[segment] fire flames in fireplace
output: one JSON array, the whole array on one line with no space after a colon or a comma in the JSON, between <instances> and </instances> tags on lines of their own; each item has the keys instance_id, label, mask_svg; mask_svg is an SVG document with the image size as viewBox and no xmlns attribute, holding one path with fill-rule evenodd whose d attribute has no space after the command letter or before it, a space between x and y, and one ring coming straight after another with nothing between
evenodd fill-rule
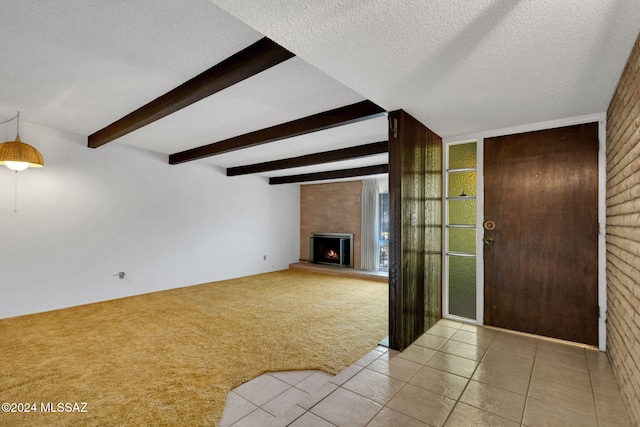
<instances>
[{"instance_id":1,"label":"fire flames in fireplace","mask_svg":"<svg viewBox=\"0 0 640 427\"><path fill-rule=\"evenodd\" d=\"M339 259L339 255L338 252L332 249L328 251L327 251L325 255L325 258L329 260L337 260Z\"/></svg>"}]
</instances>

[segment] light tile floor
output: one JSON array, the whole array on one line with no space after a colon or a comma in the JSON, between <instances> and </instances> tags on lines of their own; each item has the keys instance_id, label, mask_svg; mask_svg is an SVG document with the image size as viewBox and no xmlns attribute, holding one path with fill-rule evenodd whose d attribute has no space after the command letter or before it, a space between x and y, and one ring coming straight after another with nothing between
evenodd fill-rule
<instances>
[{"instance_id":1,"label":"light tile floor","mask_svg":"<svg viewBox=\"0 0 640 427\"><path fill-rule=\"evenodd\" d=\"M320 371L297 371L267 373L240 386L229 394L221 427L281 426L308 427L327 427L512 426L631 426L628 416L606 355L598 351L540 338L445 320L441 320L402 353L382 347L377 348L334 377Z\"/></svg>"}]
</instances>

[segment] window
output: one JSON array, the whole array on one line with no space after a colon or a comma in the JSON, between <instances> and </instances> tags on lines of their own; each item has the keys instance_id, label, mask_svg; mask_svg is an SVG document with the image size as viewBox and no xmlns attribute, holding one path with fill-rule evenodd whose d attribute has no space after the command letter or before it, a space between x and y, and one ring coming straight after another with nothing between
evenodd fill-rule
<instances>
[{"instance_id":1,"label":"window","mask_svg":"<svg viewBox=\"0 0 640 427\"><path fill-rule=\"evenodd\" d=\"M379 220L378 228L379 232L378 241L379 239L379 256L378 269L382 271L388 271L389 265L389 241L390 221L389 192L380 193L379 198L379 209L380 211L378 216Z\"/></svg>"},{"instance_id":2,"label":"window","mask_svg":"<svg viewBox=\"0 0 640 427\"><path fill-rule=\"evenodd\" d=\"M476 296L477 292L476 273L476 228L477 206L476 194L477 188L477 142L472 142L447 144L445 155L445 184L444 259L444 313L450 317L471 320L477 320Z\"/></svg>"}]
</instances>

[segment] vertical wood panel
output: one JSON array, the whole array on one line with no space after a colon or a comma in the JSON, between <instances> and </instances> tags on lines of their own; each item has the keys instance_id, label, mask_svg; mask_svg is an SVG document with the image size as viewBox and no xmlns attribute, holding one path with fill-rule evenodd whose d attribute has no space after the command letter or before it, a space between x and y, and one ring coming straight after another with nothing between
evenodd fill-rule
<instances>
[{"instance_id":1,"label":"vertical wood panel","mask_svg":"<svg viewBox=\"0 0 640 427\"><path fill-rule=\"evenodd\" d=\"M403 328L403 333L405 337L405 347L425 330L424 323L424 307L425 303L424 280L424 272L421 267L422 261L422 249L424 245L424 235L423 231L424 217L421 207L424 202L423 191L423 184L424 178L420 175L424 170L424 149L426 137L426 133L416 121L411 119L404 113L399 124L399 137L404 149L402 159L402 203L403 207L402 248L404 257L403 262L404 310L407 314ZM417 219L417 226L411 226L409 217L415 213Z\"/></svg>"},{"instance_id":2,"label":"vertical wood panel","mask_svg":"<svg viewBox=\"0 0 640 427\"><path fill-rule=\"evenodd\" d=\"M441 316L441 271L442 267L441 240L441 201L442 175L441 166L442 142L440 138L404 111L396 111L389 114L390 137L389 156L389 182L391 221L390 258L389 280L390 286L390 347L399 350L404 349L436 322ZM411 214L415 214L417 219L415 227L410 224Z\"/></svg>"},{"instance_id":3,"label":"vertical wood panel","mask_svg":"<svg viewBox=\"0 0 640 427\"><path fill-rule=\"evenodd\" d=\"M425 200L424 209L425 221L424 269L426 283L425 290L426 303L425 307L425 329L429 328L441 318L442 286L442 214L443 210L442 201L442 139L433 132L428 131L425 151L424 194Z\"/></svg>"},{"instance_id":4,"label":"vertical wood panel","mask_svg":"<svg viewBox=\"0 0 640 427\"><path fill-rule=\"evenodd\" d=\"M389 170L388 174L389 180L390 224L389 257L389 344L392 349L400 350L404 348L403 341L402 325L404 321L403 310L404 301L402 281L403 277L402 261L402 218L403 214L402 205L402 155L403 147L396 131L399 117L398 112L393 112L388 115L389 125Z\"/></svg>"}]
</instances>

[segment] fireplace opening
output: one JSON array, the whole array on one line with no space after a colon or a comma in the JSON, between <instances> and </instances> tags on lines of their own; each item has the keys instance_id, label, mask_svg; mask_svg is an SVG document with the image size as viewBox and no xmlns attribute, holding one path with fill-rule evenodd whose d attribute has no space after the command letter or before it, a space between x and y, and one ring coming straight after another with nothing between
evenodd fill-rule
<instances>
[{"instance_id":1,"label":"fireplace opening","mask_svg":"<svg viewBox=\"0 0 640 427\"><path fill-rule=\"evenodd\" d=\"M352 246L353 234L343 233L313 233L310 239L310 260L314 263L335 265L349 267L353 267L352 258L353 260L353 250Z\"/></svg>"}]
</instances>

